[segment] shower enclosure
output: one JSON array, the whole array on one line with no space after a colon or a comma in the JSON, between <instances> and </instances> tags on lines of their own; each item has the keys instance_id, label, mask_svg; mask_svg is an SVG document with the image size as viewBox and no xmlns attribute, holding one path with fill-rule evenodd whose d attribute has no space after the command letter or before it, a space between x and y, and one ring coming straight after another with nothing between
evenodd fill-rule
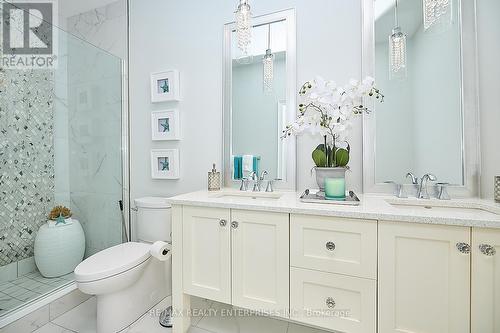
<instances>
[{"instance_id":1,"label":"shower enclosure","mask_svg":"<svg viewBox=\"0 0 500 333\"><path fill-rule=\"evenodd\" d=\"M54 278L43 277L38 271L34 258L34 244L39 228L46 223L48 214L54 206L63 205L71 209L74 218L80 221L85 234L85 257L122 242L123 229L122 218L118 202L124 200L123 171L124 150L127 134L123 131L123 114L122 59L108 53L57 28L58 63L55 69L15 69L0 67L0 319L29 303L37 301L52 292L73 283L72 273Z\"/></svg>"}]
</instances>

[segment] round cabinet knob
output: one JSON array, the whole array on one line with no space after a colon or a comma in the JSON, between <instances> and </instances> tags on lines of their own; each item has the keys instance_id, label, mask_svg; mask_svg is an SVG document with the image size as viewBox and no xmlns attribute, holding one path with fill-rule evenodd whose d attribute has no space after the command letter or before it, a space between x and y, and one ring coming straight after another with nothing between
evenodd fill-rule
<instances>
[{"instance_id":1,"label":"round cabinet knob","mask_svg":"<svg viewBox=\"0 0 500 333\"><path fill-rule=\"evenodd\" d=\"M464 254L469 254L471 249L469 244L461 242L460 242L456 244L458 251Z\"/></svg>"},{"instance_id":2,"label":"round cabinet knob","mask_svg":"<svg viewBox=\"0 0 500 333\"><path fill-rule=\"evenodd\" d=\"M482 253L487 256L493 256L496 254L496 250L493 246L486 244L483 244L479 245L479 248Z\"/></svg>"},{"instance_id":3,"label":"round cabinet knob","mask_svg":"<svg viewBox=\"0 0 500 333\"><path fill-rule=\"evenodd\" d=\"M239 223L237 221L233 221L232 223L231 221L231 227L234 229L238 228Z\"/></svg>"},{"instance_id":4,"label":"round cabinet knob","mask_svg":"<svg viewBox=\"0 0 500 333\"><path fill-rule=\"evenodd\" d=\"M334 308L336 304L333 298L332 297L328 297L326 300L326 304L328 308Z\"/></svg>"},{"instance_id":5,"label":"round cabinet knob","mask_svg":"<svg viewBox=\"0 0 500 333\"><path fill-rule=\"evenodd\" d=\"M223 219L222 218L219 222L219 223L221 227L225 227L227 225L227 221Z\"/></svg>"},{"instance_id":6,"label":"round cabinet knob","mask_svg":"<svg viewBox=\"0 0 500 333\"><path fill-rule=\"evenodd\" d=\"M330 251L334 251L336 247L335 243L330 241L326 243L326 249Z\"/></svg>"}]
</instances>

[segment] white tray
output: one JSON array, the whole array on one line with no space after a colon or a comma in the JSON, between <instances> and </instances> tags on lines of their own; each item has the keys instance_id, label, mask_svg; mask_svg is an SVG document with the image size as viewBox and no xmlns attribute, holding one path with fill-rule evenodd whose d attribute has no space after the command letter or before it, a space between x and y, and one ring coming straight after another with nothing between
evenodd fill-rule
<instances>
[{"instance_id":1,"label":"white tray","mask_svg":"<svg viewBox=\"0 0 500 333\"><path fill-rule=\"evenodd\" d=\"M360 205L360 201L356 194L352 191L349 191L349 195L347 196L345 200L329 200L325 199L325 196L319 193L311 193L309 189L306 189L303 193L299 198L301 202L310 203L330 204L337 205L352 206L356 206Z\"/></svg>"}]
</instances>

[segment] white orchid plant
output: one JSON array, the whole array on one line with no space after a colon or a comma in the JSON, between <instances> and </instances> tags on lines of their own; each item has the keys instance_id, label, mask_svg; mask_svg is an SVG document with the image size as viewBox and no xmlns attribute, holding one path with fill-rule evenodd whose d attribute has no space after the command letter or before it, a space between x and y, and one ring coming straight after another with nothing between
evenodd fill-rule
<instances>
[{"instance_id":1,"label":"white orchid plant","mask_svg":"<svg viewBox=\"0 0 500 333\"><path fill-rule=\"evenodd\" d=\"M367 77L361 81L351 79L346 86L338 86L332 81L328 81L316 76L314 80L306 82L299 91L302 101L299 105L299 114L294 122L286 127L283 133L283 137L299 134L308 131L314 135L319 134L324 138L324 143L319 145L312 153L312 157L317 167L346 167L349 161L350 146L348 142L350 132L352 128L353 117L371 113L370 109L362 103L368 98L374 98L382 103L385 97L375 86L375 80L371 77Z\"/></svg>"}]
</instances>

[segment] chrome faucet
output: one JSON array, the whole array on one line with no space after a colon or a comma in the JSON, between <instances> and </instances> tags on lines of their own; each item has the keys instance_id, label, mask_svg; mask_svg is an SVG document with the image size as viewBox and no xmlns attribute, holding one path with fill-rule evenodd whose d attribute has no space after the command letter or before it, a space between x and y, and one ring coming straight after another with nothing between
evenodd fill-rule
<instances>
[{"instance_id":1,"label":"chrome faucet","mask_svg":"<svg viewBox=\"0 0 500 333\"><path fill-rule=\"evenodd\" d=\"M413 185L418 185L418 179L412 172L408 172L406 175L406 178L410 178Z\"/></svg>"},{"instance_id":2,"label":"chrome faucet","mask_svg":"<svg viewBox=\"0 0 500 333\"><path fill-rule=\"evenodd\" d=\"M260 190L260 180L256 172L254 171L252 171L249 176L253 182L253 187L252 191L255 192L259 192Z\"/></svg>"},{"instance_id":3,"label":"chrome faucet","mask_svg":"<svg viewBox=\"0 0 500 333\"><path fill-rule=\"evenodd\" d=\"M428 173L421 178L420 183L417 194L417 198L422 199L429 199L430 197L427 190L427 182L430 181L436 181L437 177L432 174Z\"/></svg>"},{"instance_id":4,"label":"chrome faucet","mask_svg":"<svg viewBox=\"0 0 500 333\"><path fill-rule=\"evenodd\" d=\"M265 177L266 176L268 175L268 171L264 170L263 170L260 176L258 184L258 191L261 191L261 188L263 181L264 183ZM267 192L267 187L266 190Z\"/></svg>"},{"instance_id":5,"label":"chrome faucet","mask_svg":"<svg viewBox=\"0 0 500 333\"><path fill-rule=\"evenodd\" d=\"M241 178L241 182L240 191L247 191L248 187L248 179L246 178Z\"/></svg>"}]
</instances>

